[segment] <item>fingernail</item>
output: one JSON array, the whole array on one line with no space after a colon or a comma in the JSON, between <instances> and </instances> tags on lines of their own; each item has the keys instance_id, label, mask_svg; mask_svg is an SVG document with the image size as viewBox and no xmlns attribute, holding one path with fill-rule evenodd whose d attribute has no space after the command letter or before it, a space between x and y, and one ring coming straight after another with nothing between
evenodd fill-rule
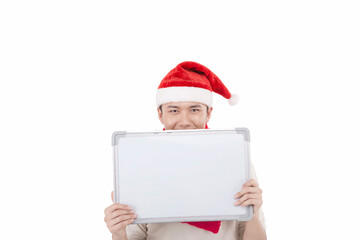
<instances>
[{"instance_id":1,"label":"fingernail","mask_svg":"<svg viewBox=\"0 0 360 240\"><path fill-rule=\"evenodd\" d=\"M131 213L134 213L134 210L131 210Z\"/></svg>"},{"instance_id":2,"label":"fingernail","mask_svg":"<svg viewBox=\"0 0 360 240\"><path fill-rule=\"evenodd\" d=\"M130 210L132 208L130 206L126 206L128 207L126 208Z\"/></svg>"}]
</instances>

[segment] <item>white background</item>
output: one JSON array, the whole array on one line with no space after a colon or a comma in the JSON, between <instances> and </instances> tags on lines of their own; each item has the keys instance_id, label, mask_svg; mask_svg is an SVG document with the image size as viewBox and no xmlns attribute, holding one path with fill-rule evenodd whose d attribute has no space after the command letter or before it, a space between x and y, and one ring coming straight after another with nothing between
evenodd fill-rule
<instances>
[{"instance_id":1,"label":"white background","mask_svg":"<svg viewBox=\"0 0 360 240\"><path fill-rule=\"evenodd\" d=\"M246 127L250 128L252 157L263 193L268 239L359 239L358 220L360 199L358 195L360 118L359 114L360 46L360 10L358 1L180 1L78 1L15 1L5 0L0 2L0 192L0 239L111 239L103 219L103 209L111 204L110 193L113 187L111 133L117 130L139 131L162 129L156 115L155 98L156 89L162 78L181 61L190 60L204 64L220 77L230 91L240 96L239 105L230 107L224 98L215 94L213 115L208 127L215 128Z\"/></svg>"}]
</instances>

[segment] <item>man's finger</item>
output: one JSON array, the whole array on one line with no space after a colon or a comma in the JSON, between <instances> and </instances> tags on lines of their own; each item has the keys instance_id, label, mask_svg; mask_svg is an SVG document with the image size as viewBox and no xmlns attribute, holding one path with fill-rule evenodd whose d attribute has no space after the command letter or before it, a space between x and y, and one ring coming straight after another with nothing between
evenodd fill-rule
<instances>
[{"instance_id":1,"label":"man's finger","mask_svg":"<svg viewBox=\"0 0 360 240\"><path fill-rule=\"evenodd\" d=\"M116 210L112 212L111 212L104 217L105 221L108 221L113 219L119 216L124 215L130 215L136 213L132 210Z\"/></svg>"},{"instance_id":2,"label":"man's finger","mask_svg":"<svg viewBox=\"0 0 360 240\"><path fill-rule=\"evenodd\" d=\"M259 205L259 206L263 203L262 199L250 199L241 204L241 206L255 205Z\"/></svg>"},{"instance_id":3,"label":"man's finger","mask_svg":"<svg viewBox=\"0 0 360 240\"><path fill-rule=\"evenodd\" d=\"M241 204L250 199L262 199L262 196L258 194L245 194L245 195L235 202L234 205L237 206L241 205Z\"/></svg>"},{"instance_id":4,"label":"man's finger","mask_svg":"<svg viewBox=\"0 0 360 240\"><path fill-rule=\"evenodd\" d=\"M113 211L122 209L123 210L129 210L133 209L129 206L124 204L117 203L115 203L113 204L104 210L105 215L109 214L110 212L114 212Z\"/></svg>"},{"instance_id":5,"label":"man's finger","mask_svg":"<svg viewBox=\"0 0 360 240\"><path fill-rule=\"evenodd\" d=\"M119 216L108 222L108 226L111 227L116 225L120 223L128 220L135 219L136 217L136 215L134 214L130 215L125 215Z\"/></svg>"},{"instance_id":6,"label":"man's finger","mask_svg":"<svg viewBox=\"0 0 360 240\"><path fill-rule=\"evenodd\" d=\"M252 178L250 179L246 182L243 184L242 188L249 187L259 187L259 186L256 180Z\"/></svg>"},{"instance_id":7,"label":"man's finger","mask_svg":"<svg viewBox=\"0 0 360 240\"><path fill-rule=\"evenodd\" d=\"M126 226L130 224L135 220L133 219L129 219L129 220L121 222L120 223L115 225L111 227L109 227L109 231L112 233L118 232L120 230L126 227Z\"/></svg>"},{"instance_id":8,"label":"man's finger","mask_svg":"<svg viewBox=\"0 0 360 240\"><path fill-rule=\"evenodd\" d=\"M262 194L262 190L260 188L256 187L247 187L243 189L239 192L234 195L234 197L235 199L240 198L244 195L247 194Z\"/></svg>"}]
</instances>

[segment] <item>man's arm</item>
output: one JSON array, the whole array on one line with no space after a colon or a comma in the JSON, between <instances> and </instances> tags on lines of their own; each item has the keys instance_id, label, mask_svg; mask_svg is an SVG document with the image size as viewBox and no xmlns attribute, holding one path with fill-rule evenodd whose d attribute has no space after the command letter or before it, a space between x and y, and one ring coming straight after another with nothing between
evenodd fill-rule
<instances>
[{"instance_id":1,"label":"man's arm","mask_svg":"<svg viewBox=\"0 0 360 240\"><path fill-rule=\"evenodd\" d=\"M136 216L129 206L122 204L117 203L113 203L112 205L105 209L105 215L104 220L109 230L112 234L112 239L115 240L128 240L126 232L126 227L133 222L136 217Z\"/></svg>"},{"instance_id":2,"label":"man's arm","mask_svg":"<svg viewBox=\"0 0 360 240\"><path fill-rule=\"evenodd\" d=\"M259 216L260 208L263 202L262 199L262 191L259 187L258 183L255 179L251 179L242 186L242 190L236 194L235 194L234 198L238 199L234 204L237 206L241 205L242 206L246 206L253 205L254 213L253 218L249 221L246 222L243 236L243 240L266 240L266 235L265 230L261 223Z\"/></svg>"},{"instance_id":3,"label":"man's arm","mask_svg":"<svg viewBox=\"0 0 360 240\"><path fill-rule=\"evenodd\" d=\"M123 204L118 203L114 203L104 210L104 214L105 214L104 220L106 223L109 230L112 234L112 239L115 240L128 240L126 231L126 227L134 221L137 216L130 206ZM113 191L111 194L112 201L114 201Z\"/></svg>"},{"instance_id":4,"label":"man's arm","mask_svg":"<svg viewBox=\"0 0 360 240\"><path fill-rule=\"evenodd\" d=\"M266 234L265 230L262 225L259 218L259 213L256 213L251 220L246 222L245 229L243 237L243 240L266 240Z\"/></svg>"},{"instance_id":5,"label":"man's arm","mask_svg":"<svg viewBox=\"0 0 360 240\"><path fill-rule=\"evenodd\" d=\"M126 230L123 230L116 233L113 233L112 236L112 240L128 240L126 232Z\"/></svg>"}]
</instances>

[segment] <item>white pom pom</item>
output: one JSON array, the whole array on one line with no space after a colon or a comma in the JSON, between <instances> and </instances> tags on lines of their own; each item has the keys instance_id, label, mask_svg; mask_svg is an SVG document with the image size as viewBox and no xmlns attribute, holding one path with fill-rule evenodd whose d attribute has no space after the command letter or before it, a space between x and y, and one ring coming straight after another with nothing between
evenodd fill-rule
<instances>
[{"instance_id":1,"label":"white pom pom","mask_svg":"<svg viewBox=\"0 0 360 240\"><path fill-rule=\"evenodd\" d=\"M236 105L237 104L239 100L239 96L236 94L232 94L230 99L228 100L230 105Z\"/></svg>"}]
</instances>

